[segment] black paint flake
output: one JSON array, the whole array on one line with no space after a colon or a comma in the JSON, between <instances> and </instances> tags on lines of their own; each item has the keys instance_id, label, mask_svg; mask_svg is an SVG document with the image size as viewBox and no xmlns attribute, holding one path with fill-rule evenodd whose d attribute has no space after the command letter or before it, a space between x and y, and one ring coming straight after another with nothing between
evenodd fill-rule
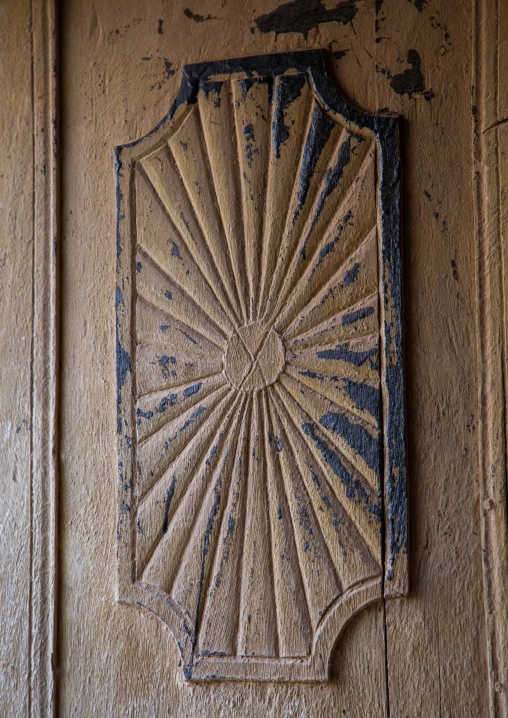
<instances>
[{"instance_id":1,"label":"black paint flake","mask_svg":"<svg viewBox=\"0 0 508 718\"><path fill-rule=\"evenodd\" d=\"M277 35L292 32L301 33L305 39L311 29L317 29L318 25L323 23L336 22L344 24L351 23L357 12L356 0L345 0L337 4L335 8L328 9L323 0L294 0L280 6L270 13L257 17L255 21L257 28L264 33L273 32Z\"/></svg>"},{"instance_id":2,"label":"black paint flake","mask_svg":"<svg viewBox=\"0 0 508 718\"><path fill-rule=\"evenodd\" d=\"M210 16L212 15L205 16L192 12L189 8L185 8L183 12L187 18L194 20L197 23L199 23L218 19L215 17Z\"/></svg>"},{"instance_id":3,"label":"black paint flake","mask_svg":"<svg viewBox=\"0 0 508 718\"><path fill-rule=\"evenodd\" d=\"M401 96L407 93L410 98L417 93L422 93L427 100L433 99L434 95L432 90L424 91L424 78L421 69L421 59L419 54L415 49L410 49L407 55L407 61L411 68L405 69L402 73L394 75L390 81L390 87Z\"/></svg>"}]
</instances>

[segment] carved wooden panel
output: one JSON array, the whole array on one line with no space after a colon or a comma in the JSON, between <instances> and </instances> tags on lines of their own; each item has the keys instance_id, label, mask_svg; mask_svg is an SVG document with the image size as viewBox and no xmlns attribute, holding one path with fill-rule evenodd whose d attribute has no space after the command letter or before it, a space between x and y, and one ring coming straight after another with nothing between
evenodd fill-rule
<instances>
[{"instance_id":1,"label":"carved wooden panel","mask_svg":"<svg viewBox=\"0 0 508 718\"><path fill-rule=\"evenodd\" d=\"M407 535L401 325L398 131L396 118L367 116L350 107L340 98L327 76L320 51L187 66L178 98L163 122L145 138L117 150L118 237L117 342L119 487L118 491L119 599L145 607L166 622L179 646L186 679L327 680L330 653L345 623L361 608L384 595L403 595L407 587Z\"/></svg>"}]
</instances>

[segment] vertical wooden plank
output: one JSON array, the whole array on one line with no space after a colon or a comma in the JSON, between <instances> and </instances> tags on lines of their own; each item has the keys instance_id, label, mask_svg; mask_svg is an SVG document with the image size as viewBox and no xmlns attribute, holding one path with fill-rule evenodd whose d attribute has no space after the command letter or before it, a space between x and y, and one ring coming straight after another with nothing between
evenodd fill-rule
<instances>
[{"instance_id":1,"label":"vertical wooden plank","mask_svg":"<svg viewBox=\"0 0 508 718\"><path fill-rule=\"evenodd\" d=\"M506 230L508 214L508 152L506 74L508 67L505 45L508 14L505 3L494 0L476 0L476 25L478 29L473 47L475 66L473 93L474 113L474 145L475 235L477 246L477 305L480 431L478 436L480 463L480 504L487 662L489 685L488 701L491 718L500 718L508 713L508 548L506 424L507 397L506 316L506 265L508 248Z\"/></svg>"},{"instance_id":2,"label":"vertical wooden plank","mask_svg":"<svg viewBox=\"0 0 508 718\"><path fill-rule=\"evenodd\" d=\"M372 42L373 6L359 2L353 26L348 22L317 23L306 38L299 32L279 32L275 46L275 35L257 30L256 17L272 12L278 3L268 0L255 4L222 6L220 1L209 0L203 10L186 2L163 3L128 0L117 6L80 1L64 3L62 18L63 61L62 65L64 158L62 277L62 384L60 528L61 596L58 613L59 639L59 674L58 707L61 715L87 715L89 694L94 693L94 712L103 715L147 715L248 717L293 715L325 718L337 715L385 717L385 661L382 608L380 601L353 622L345 646L335 655L333 680L326 684L291 684L227 681L196 685L183 682L177 648L167 629L152 615L115 602L115 531L116 419L112 411L116 397L113 374L114 336L113 293L115 283L113 145L133 140L151 129L168 110L182 78L178 72L166 81L165 58L176 70L185 63L326 46L334 40L333 49L352 48L342 60L357 68L354 82L348 81L360 105L374 110L371 93L365 106L363 78L372 90L371 74L357 64L372 62L362 45L366 36ZM204 19L192 20L191 12L200 13Z\"/></svg>"},{"instance_id":3,"label":"vertical wooden plank","mask_svg":"<svg viewBox=\"0 0 508 718\"><path fill-rule=\"evenodd\" d=\"M3 92L0 107L0 339L1 352L0 371L0 454L2 509L0 514L0 712L12 715L28 715L28 682L30 666L29 616L30 590L30 392L32 313L32 236L33 170L30 2L21 0L16 3L1 3L0 44L2 59L0 66L0 86Z\"/></svg>"},{"instance_id":4,"label":"vertical wooden plank","mask_svg":"<svg viewBox=\"0 0 508 718\"><path fill-rule=\"evenodd\" d=\"M408 427L408 462L410 595L407 599L386 601L386 620L390 715L401 716L487 715L485 641L482 598L482 550L478 510L476 303L475 253L471 159L471 36L473 24L472 6L461 2L429 3L388 0L377 3L376 32L377 106L400 114L402 127L402 192L405 353Z\"/></svg>"},{"instance_id":5,"label":"vertical wooden plank","mask_svg":"<svg viewBox=\"0 0 508 718\"><path fill-rule=\"evenodd\" d=\"M57 80L56 33L56 3L52 0L35 0L32 4L33 69L33 140L34 161L33 214L33 276L32 281L33 301L31 439L31 486L30 517L31 539L30 648L29 716L48 716L54 713L54 688L53 659L55 646L56 548L57 436L57 343L58 193Z\"/></svg>"}]
</instances>

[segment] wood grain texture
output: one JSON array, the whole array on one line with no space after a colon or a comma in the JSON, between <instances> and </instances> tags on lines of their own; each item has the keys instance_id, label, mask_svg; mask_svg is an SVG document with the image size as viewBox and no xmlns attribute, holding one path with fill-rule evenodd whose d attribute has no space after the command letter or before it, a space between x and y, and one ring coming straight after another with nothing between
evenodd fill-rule
<instances>
[{"instance_id":1,"label":"wood grain texture","mask_svg":"<svg viewBox=\"0 0 508 718\"><path fill-rule=\"evenodd\" d=\"M405 497L404 428L400 334L400 238L398 232L398 145L391 146L385 118L367 117L335 101L320 54L251 58L245 68L240 61L185 67L181 92L166 121L145 139L117 150L117 332L120 600L148 607L174 628L186 679L327 680L331 649L350 616L381 596L383 492L382 465ZM395 532L388 518L386 593L403 593L406 544L405 503L387 503L386 516L398 518ZM242 179L230 198L214 181L224 179L223 164ZM232 130L230 137L215 133L219 146L212 149L209 126ZM395 391L391 376L398 371Z\"/></svg>"},{"instance_id":2,"label":"wood grain texture","mask_svg":"<svg viewBox=\"0 0 508 718\"><path fill-rule=\"evenodd\" d=\"M62 390L61 409L61 478L59 528L60 598L58 617L58 708L63 715L278 716L403 716L488 716L489 687L484 616L477 445L478 377L475 254L471 170L471 45L473 19L470 5L453 1L444 6L393 0L375 3L347 3L357 11L351 21L322 21L303 33L276 25L268 32L255 21L276 11L279 2L242 3L241 11L211 0L202 4L129 1L102 6L88 2L66 2L63 7L62 114L64 133ZM156 616L115 603L115 446L116 423L110 413L115 400L113 365L115 321L110 300L115 281L115 255L110 243L114 232L113 145L144 135L164 116L180 84L182 64L210 59L326 47L330 44L334 74L347 100L373 113L385 107L403 116L405 333L410 451L411 597L372 605L347 627L331 660L330 683L317 685L234 682L193 684L183 681L177 648L168 630ZM241 186L236 170L215 164L216 184L227 188L218 201L228 237L236 237L244 215L225 199ZM146 344L154 340L163 305L155 305L138 329ZM245 285L245 258L229 238L236 291ZM343 383L336 381L329 399L348 396ZM268 480L282 492L284 479L277 470ZM288 533L271 533L273 545L281 545ZM498 79L496 72L489 78L490 97ZM220 345L220 331L204 339ZM159 424L140 429L146 439ZM161 391L156 408L173 393ZM239 295L241 311L248 312L248 303ZM504 107L505 95L500 91L498 105ZM155 407L138 404L148 414ZM357 415L368 422L366 411Z\"/></svg>"},{"instance_id":3,"label":"wood grain texture","mask_svg":"<svg viewBox=\"0 0 508 718\"><path fill-rule=\"evenodd\" d=\"M508 214L507 186L508 178L508 146L506 92L502 80L508 69L505 42L508 30L508 12L503 3L485 1L476 3L476 20L479 30L473 52L475 78L474 93L474 145L475 234L479 249L477 263L477 309L479 372L479 415L481 422L478 434L480 458L480 502L487 659L489 686L489 710L492 718L508 713L508 592L505 577L508 572L508 544L506 426L507 394L506 315L506 221Z\"/></svg>"},{"instance_id":4,"label":"wood grain texture","mask_svg":"<svg viewBox=\"0 0 508 718\"><path fill-rule=\"evenodd\" d=\"M452 3L433 8L426 4L420 11L403 0L383 4L377 15L376 63L379 69L376 102L381 107L387 104L403 116L404 154L402 170L407 187L402 204L404 246L406 379L411 388L407 395L408 441L411 564L409 600L386 602L387 651L390 712L396 716L488 716L482 555L478 474L478 402L476 329L476 289L471 132L474 119L471 105L472 7Z\"/></svg>"},{"instance_id":5,"label":"wood grain texture","mask_svg":"<svg viewBox=\"0 0 508 718\"><path fill-rule=\"evenodd\" d=\"M0 364L0 454L2 501L0 516L0 635L0 711L6 715L29 715L29 690L31 670L30 601L31 567L30 509L31 477L30 464L31 444L31 347L33 321L32 291L33 254L33 182L34 178L31 32L29 1L6 7L0 29L2 56L0 72L3 100L0 107L0 132L4 149L0 156L0 328L2 360Z\"/></svg>"},{"instance_id":6,"label":"wood grain texture","mask_svg":"<svg viewBox=\"0 0 508 718\"><path fill-rule=\"evenodd\" d=\"M2 631L3 654L1 658L0 703L2 713L35 716L52 715L54 708L54 685L53 664L55 647L57 450L57 329L58 151L56 129L56 104L57 82L55 7L53 2L43 0L10 8L2 7L2 43L6 59L1 68L5 99L0 126L11 130L4 140L5 157L2 169L2 240L0 244L0 303L2 307L2 343L5 360L2 364L2 417L1 422L4 511L2 515L3 557L10 561L2 574Z\"/></svg>"},{"instance_id":7,"label":"wood grain texture","mask_svg":"<svg viewBox=\"0 0 508 718\"><path fill-rule=\"evenodd\" d=\"M57 126L58 83L57 68L57 5L50 0L42 0L32 3L34 125L34 240L32 373L31 522L31 649L30 716L51 715L54 711L54 657L56 646L55 618L57 586L56 542L57 538L57 470L58 336L59 184L59 154Z\"/></svg>"}]
</instances>

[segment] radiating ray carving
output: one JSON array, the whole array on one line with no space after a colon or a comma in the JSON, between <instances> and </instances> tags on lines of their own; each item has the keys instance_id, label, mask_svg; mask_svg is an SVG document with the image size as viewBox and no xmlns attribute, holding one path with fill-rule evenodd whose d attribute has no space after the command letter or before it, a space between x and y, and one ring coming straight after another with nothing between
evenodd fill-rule
<instances>
[{"instance_id":1,"label":"radiating ray carving","mask_svg":"<svg viewBox=\"0 0 508 718\"><path fill-rule=\"evenodd\" d=\"M143 139L117 149L117 294L118 540L119 600L145 607L166 622L180 649L186 680L326 681L332 648L348 620L370 602L407 592L407 535L400 276L398 123L394 117L366 115L346 105L329 81L321 52L304 52L185 67L180 93L164 121Z\"/></svg>"}]
</instances>

